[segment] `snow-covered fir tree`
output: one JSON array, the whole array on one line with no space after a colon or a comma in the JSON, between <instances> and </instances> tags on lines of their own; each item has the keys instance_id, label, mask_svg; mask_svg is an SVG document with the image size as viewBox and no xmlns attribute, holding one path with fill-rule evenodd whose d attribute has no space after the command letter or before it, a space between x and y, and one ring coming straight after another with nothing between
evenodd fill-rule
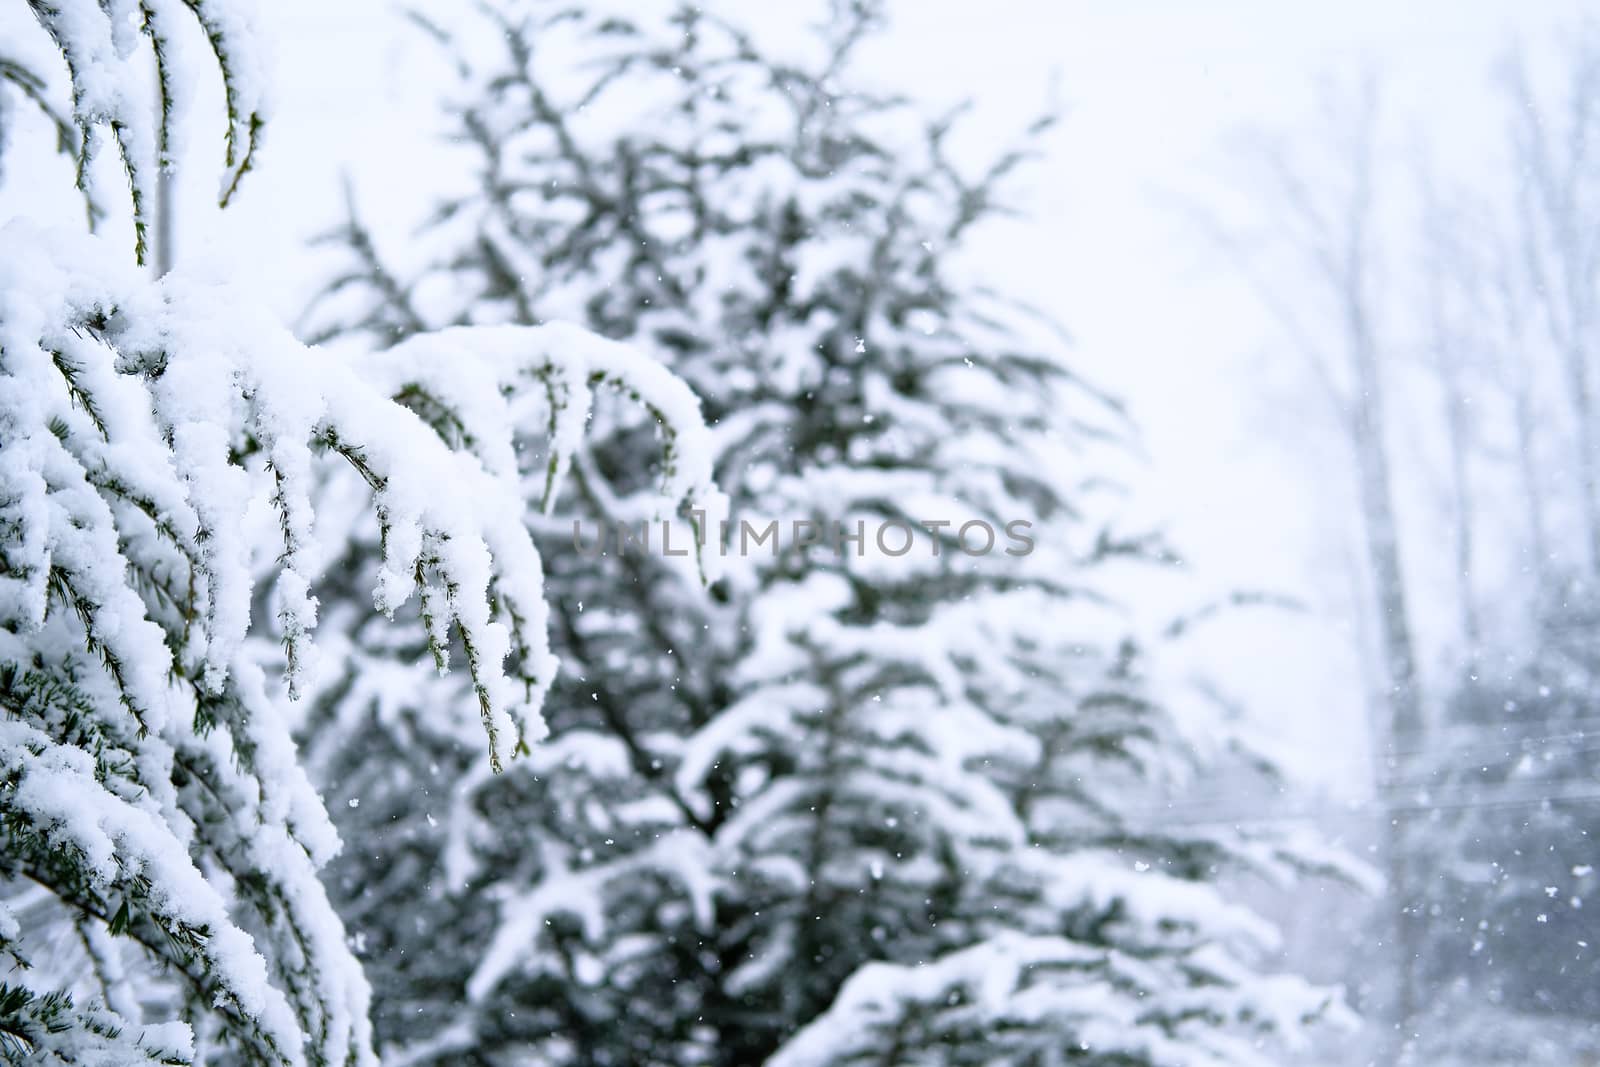
<instances>
[{"instance_id":1,"label":"snow-covered fir tree","mask_svg":"<svg viewBox=\"0 0 1600 1067\"><path fill-rule=\"evenodd\" d=\"M1428 1013L1418 1024L1415 1063L1550 1064L1570 1062L1575 1051L1600 1052L1600 1000L1590 946L1600 945L1600 918L1590 904L1599 878L1594 847L1600 832L1593 791L1594 715L1588 696L1600 682L1600 658L1594 645L1600 621L1582 583L1569 580L1536 603L1536 626L1528 649L1507 654L1490 645L1450 693L1444 721L1403 766L1406 776L1392 785L1393 802L1419 875L1407 903L1427 918L1413 980L1431 993Z\"/></svg>"},{"instance_id":2,"label":"snow-covered fir tree","mask_svg":"<svg viewBox=\"0 0 1600 1067\"><path fill-rule=\"evenodd\" d=\"M0 1057L25 1064L211 1063L293 1065L374 1064L368 985L318 876L340 842L297 757L284 701L310 679L321 570L345 514L323 524L310 499L329 464L351 469L358 490L339 499L381 531L370 586L357 595L368 615L420 601L432 658L465 661L463 699L480 731L474 761L488 770L543 733L538 708L553 675L539 558L509 480L511 433L536 402L547 454L566 456L583 429L590 387L610 382L646 403L674 443L666 486L674 501L712 508L705 430L689 391L659 366L578 329L553 327L441 332L373 356L335 359L302 346L243 292L174 271L155 283L144 270L156 178L180 121L219 71L227 114L224 201L252 161L265 107L248 7L223 0L36 0L17 37L0 40L0 89L10 116L38 105L49 137L31 144L26 123L6 123L8 166L62 149L73 156L92 222L120 222L129 242L17 220L0 230ZM261 671L250 631L255 608L265 608L286 668L282 683ZM538 400L519 402L508 383L536 380ZM467 428L448 441L435 424Z\"/></svg>"},{"instance_id":3,"label":"snow-covered fir tree","mask_svg":"<svg viewBox=\"0 0 1600 1067\"><path fill-rule=\"evenodd\" d=\"M695 387L711 424L716 478L732 504L725 552L713 520L701 563L718 580L703 597L684 528L652 525L654 419L601 404L561 502L542 507L549 460L536 448L519 453L529 523L544 550L560 675L549 706L550 737L519 772L493 778L475 757L454 682L433 680L418 643L328 611L346 670L317 693L301 736L343 833L362 844L335 861L331 889L382 996L374 1017L380 1042L400 1063L705 1064L1253 1064L1341 1005L1336 994L1264 968L1274 931L1218 884L1233 871L1292 881L1314 861L1267 838L1150 817L1162 797L1203 771L1191 695L1168 683L1146 624L1127 609L1124 584L1170 561L1159 541L1117 524L1129 431L1119 407L1071 373L1050 323L988 292L963 264L971 231L1000 210L1000 186L1026 152L966 174L947 150L952 126L859 86L850 58L879 15L874 3L839 4L814 38L779 55L701 5L505 2L428 26L459 61L463 81L449 121L476 158L476 189L441 206L414 271L398 269L357 212L332 239L344 266L308 319L314 336L395 342L449 324L536 323L565 316L656 356ZM363 583L379 544L371 538L339 568ZM651 547L618 545L618 522ZM778 543L754 541L776 519Z\"/></svg>"}]
</instances>

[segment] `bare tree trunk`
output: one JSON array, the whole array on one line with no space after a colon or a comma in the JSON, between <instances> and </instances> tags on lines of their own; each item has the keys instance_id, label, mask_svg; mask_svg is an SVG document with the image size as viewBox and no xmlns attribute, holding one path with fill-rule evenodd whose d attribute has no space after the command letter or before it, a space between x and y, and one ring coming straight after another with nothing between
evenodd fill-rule
<instances>
[{"instance_id":1,"label":"bare tree trunk","mask_svg":"<svg viewBox=\"0 0 1600 1067\"><path fill-rule=\"evenodd\" d=\"M1384 437L1384 387L1360 298L1352 297L1349 302L1350 355L1355 387L1350 413L1351 443L1355 457L1366 552L1375 600L1392 734L1416 735L1423 727L1414 645L1410 629L1406 587L1400 552L1398 525L1393 505L1391 467Z\"/></svg>"},{"instance_id":2,"label":"bare tree trunk","mask_svg":"<svg viewBox=\"0 0 1600 1067\"><path fill-rule=\"evenodd\" d=\"M1385 391L1365 302L1362 255L1351 255L1345 295L1347 344L1353 388L1350 403L1350 436L1355 456L1367 559L1373 587L1386 691L1383 699L1389 711L1385 763L1389 782L1408 778L1400 751L1415 746L1423 727L1416 658L1410 626L1398 526L1393 504L1391 466L1385 439ZM1418 1008L1414 967L1420 950L1422 916L1408 862L1405 826L1399 813L1387 811L1382 835L1386 878L1389 886L1395 991L1391 1014L1391 1043L1385 1058L1392 1064L1404 1062Z\"/></svg>"},{"instance_id":3,"label":"bare tree trunk","mask_svg":"<svg viewBox=\"0 0 1600 1067\"><path fill-rule=\"evenodd\" d=\"M167 130L163 125L157 144L157 183L151 268L155 278L160 279L171 271L175 261L176 199L177 165L172 153ZM163 65L163 54L158 45L155 56L155 67L157 95L153 103L165 113L169 102L161 95L165 90L167 72Z\"/></svg>"},{"instance_id":4,"label":"bare tree trunk","mask_svg":"<svg viewBox=\"0 0 1600 1067\"><path fill-rule=\"evenodd\" d=\"M164 277L173 268L175 259L175 232L176 228L174 187L176 174L163 165L158 176L157 199L155 222L153 267L156 278Z\"/></svg>"},{"instance_id":5,"label":"bare tree trunk","mask_svg":"<svg viewBox=\"0 0 1600 1067\"><path fill-rule=\"evenodd\" d=\"M1575 421L1574 462L1589 570L1600 573L1600 456L1589 349L1595 316L1596 285L1600 285L1600 212L1587 191L1596 163L1591 150L1600 103L1600 47L1587 39L1577 47L1567 88L1565 129L1545 118L1521 57L1511 57L1509 86L1518 120L1512 138L1520 179L1519 197L1522 250L1532 289L1543 310L1546 326L1559 354L1567 397Z\"/></svg>"},{"instance_id":6,"label":"bare tree trunk","mask_svg":"<svg viewBox=\"0 0 1600 1067\"><path fill-rule=\"evenodd\" d=\"M1476 659L1482 646L1482 628L1477 606L1474 576L1474 499L1469 462L1470 431L1467 419L1468 398L1462 386L1459 365L1440 368L1445 386L1444 397L1447 444L1449 449L1455 535L1454 540L1455 576L1457 586L1462 635L1470 659Z\"/></svg>"},{"instance_id":7,"label":"bare tree trunk","mask_svg":"<svg viewBox=\"0 0 1600 1067\"><path fill-rule=\"evenodd\" d=\"M1499 348L1495 361L1499 383L1510 394L1516 466L1527 526L1528 550L1532 558L1531 574L1540 594L1551 588L1550 553L1542 474L1538 460L1539 421L1534 398L1535 380L1528 356L1524 296L1518 284L1512 253L1502 241L1497 241L1491 248L1493 300L1498 304Z\"/></svg>"},{"instance_id":8,"label":"bare tree trunk","mask_svg":"<svg viewBox=\"0 0 1600 1067\"><path fill-rule=\"evenodd\" d=\"M1580 484L1580 496L1591 571L1600 571L1600 473L1597 469L1593 404L1588 381L1587 354L1584 347L1573 341L1565 348L1564 357L1569 395L1576 423L1577 450L1576 467Z\"/></svg>"},{"instance_id":9,"label":"bare tree trunk","mask_svg":"<svg viewBox=\"0 0 1600 1067\"><path fill-rule=\"evenodd\" d=\"M1518 466L1528 524L1529 550L1533 557L1534 578L1540 590L1550 587L1549 563L1550 556L1543 498L1540 483L1540 472L1536 457L1536 418L1530 390L1526 382L1519 382L1514 397L1514 417Z\"/></svg>"},{"instance_id":10,"label":"bare tree trunk","mask_svg":"<svg viewBox=\"0 0 1600 1067\"><path fill-rule=\"evenodd\" d=\"M1469 661L1477 659L1483 641L1477 606L1474 577L1474 498L1471 474L1472 433L1468 417L1471 398L1466 384L1471 327L1459 320L1460 309L1475 304L1473 298L1482 286L1476 259L1456 236L1465 220L1454 217L1424 168L1421 178L1425 260L1423 268L1433 372L1440 391L1449 476L1449 513L1461 635Z\"/></svg>"},{"instance_id":11,"label":"bare tree trunk","mask_svg":"<svg viewBox=\"0 0 1600 1067\"><path fill-rule=\"evenodd\" d=\"M1322 348L1328 332L1305 329L1287 309L1291 299L1280 276L1246 269L1266 305L1303 353L1333 400L1355 475L1363 552L1382 683L1375 703L1382 712L1373 747L1379 761L1379 787L1404 777L1397 752L1415 746L1424 724L1421 686L1412 631L1385 422L1385 384L1373 311L1375 142L1377 130L1377 93L1370 77L1330 113L1333 174L1349 183L1342 196L1326 196L1327 175L1299 170L1281 146L1267 145L1259 158L1279 212L1278 228L1338 307L1337 344ZM1382 829L1382 851L1390 887L1389 946L1395 992L1388 1013L1393 1027L1384 1060L1399 1063L1413 1032L1418 1005L1413 972L1420 942L1419 915L1406 862L1403 826L1388 817Z\"/></svg>"}]
</instances>

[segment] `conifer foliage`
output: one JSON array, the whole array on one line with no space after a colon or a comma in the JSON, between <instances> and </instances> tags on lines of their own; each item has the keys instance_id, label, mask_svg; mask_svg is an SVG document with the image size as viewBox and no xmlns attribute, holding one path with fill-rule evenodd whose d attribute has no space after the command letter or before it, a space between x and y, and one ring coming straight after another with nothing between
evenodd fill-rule
<instances>
[{"instance_id":1,"label":"conifer foliage","mask_svg":"<svg viewBox=\"0 0 1600 1067\"><path fill-rule=\"evenodd\" d=\"M873 3L839 4L807 57L775 56L733 22L695 4L500 1L475 18L428 24L464 74L450 123L475 156L477 188L440 206L418 272L399 270L357 216L330 238L345 265L308 320L315 335L393 341L445 325L574 319L656 356L692 385L707 409L716 478L733 507L726 553L712 533L703 552L723 568L709 598L664 550L575 545L646 517L651 419L601 405L569 475L575 485L549 517L536 513L539 456L522 456L532 528L546 551L555 646L566 665L551 702L551 736L522 773L492 778L464 754L465 724L437 713L458 698L416 665L417 653L358 620L327 620L348 670L316 695L302 735L344 833L363 844L335 862L330 886L380 989L379 1042L405 1063L720 1064L1250 1064L1339 1006L1337 995L1263 968L1273 929L1218 888L1230 870L1290 881L1316 861L1272 839L1140 816L1206 766L1193 734L1198 705L1164 676L1150 631L1125 604L1126 580L1170 560L1160 541L1119 525L1116 477L1131 434L1120 408L1071 373L1053 327L986 290L963 266L971 230L1001 210L1000 187L1026 151L970 175L952 161L950 122L927 123L906 103L855 88L850 58L879 15ZM986 550L976 521L1033 532L1033 551ZM743 528L777 520L780 544L753 544ZM794 521L814 522L821 544L801 545ZM378 541L343 569L377 568Z\"/></svg>"},{"instance_id":2,"label":"conifer foliage","mask_svg":"<svg viewBox=\"0 0 1600 1067\"><path fill-rule=\"evenodd\" d=\"M431 665L465 660L465 700L480 731L474 759L495 770L544 732L538 708L554 674L538 553L523 524L517 486L507 484L512 424L540 425L552 474L583 430L591 389L605 383L640 399L663 425L667 496L706 507L712 499L695 400L679 381L625 349L569 327L441 332L374 356L337 359L304 347L241 292L175 272L153 283L114 242L17 221L0 230L0 949L0 1055L29 1063L373 1064L368 985L318 877L340 842L296 755L284 702L315 676L311 644L329 528L311 508L316 486L332 463L352 470L360 490L343 499L369 517L381 548L360 610L389 614L418 603ZM128 176L138 261L144 257L152 181L204 67L175 65L205 53L220 71L228 116L223 199L250 165L265 110L246 9L225 0L29 0L42 35L57 46L71 94L70 110L50 97L46 73L0 57L0 93L37 100L64 135L97 218L111 210L93 156L109 143ZM251 636L253 611L278 643L283 685L261 671ZM154 69L159 101L143 95ZM34 147L13 139L9 156Z\"/></svg>"}]
</instances>

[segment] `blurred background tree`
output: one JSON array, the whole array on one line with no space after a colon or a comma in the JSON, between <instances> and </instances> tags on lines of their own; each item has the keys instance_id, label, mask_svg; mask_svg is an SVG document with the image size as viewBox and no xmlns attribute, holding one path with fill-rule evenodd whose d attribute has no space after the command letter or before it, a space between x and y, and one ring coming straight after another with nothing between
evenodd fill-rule
<instances>
[{"instance_id":1,"label":"blurred background tree","mask_svg":"<svg viewBox=\"0 0 1600 1067\"><path fill-rule=\"evenodd\" d=\"M462 73L450 110L455 135L475 159L476 189L442 203L424 234L426 268L402 277L357 212L332 236L346 263L306 321L312 336L391 342L442 324L572 319L654 354L696 388L714 430L717 475L737 519L780 520L785 545L731 553L709 599L696 595L690 565L660 552L578 552L572 534L645 518L639 462L656 433L651 420L602 407L553 514L528 513L549 564L556 645L565 665L552 702L552 734L525 773L490 779L469 759L446 706L456 683L432 681L415 650L352 632L345 675L320 695L301 735L350 841L333 883L380 993L379 1041L402 1062L506 1063L529 1054L571 1064L938 1063L1253 1063L1341 1006L1337 994L1270 971L1275 932L1224 888L1229 876L1264 877L1281 888L1340 862L1267 833L1163 822L1161 804L1226 765L1274 783L1271 765L1239 744L1213 701L1161 669L1163 624L1131 603L1140 582L1183 579L1161 539L1118 522L1132 431L1119 405L1071 373L1059 329L974 279L962 253L973 230L1005 209L1001 188L1045 123L983 171L965 174L946 151L953 124L861 87L850 61L881 15L873 3L833 7L801 62L769 55L734 21L690 5L491 3L475 19L423 22ZM965 521L1031 522L1033 553L968 555L957 534ZM792 520L864 529L867 543L795 547ZM915 547L894 559L872 542L882 521L909 523ZM531 451L522 463L542 479L545 459Z\"/></svg>"},{"instance_id":2,"label":"blurred background tree","mask_svg":"<svg viewBox=\"0 0 1600 1067\"><path fill-rule=\"evenodd\" d=\"M1600 128L1600 51L1592 28L1570 35L1557 62L1536 71L1514 50L1497 67L1506 129L1505 147L1475 174L1445 173L1430 157L1425 138L1402 150L1385 138L1375 75L1331 85L1322 138L1252 133L1247 187L1276 193L1230 216L1204 216L1205 232L1232 260L1276 319L1286 345L1304 359L1306 404L1331 411L1357 519L1349 535L1361 549L1360 646L1374 680L1368 700L1376 760L1374 818L1389 884L1370 935L1388 946L1388 966L1349 961L1349 982L1364 1010L1391 1034L1387 1061L1425 1063L1565 1063L1600 1043L1592 1021L1600 922L1583 909L1594 883L1593 848L1597 803L1593 700L1597 644L1593 388L1600 256L1594 241L1600 195L1593 159ZM1415 639L1419 600L1431 636Z\"/></svg>"}]
</instances>

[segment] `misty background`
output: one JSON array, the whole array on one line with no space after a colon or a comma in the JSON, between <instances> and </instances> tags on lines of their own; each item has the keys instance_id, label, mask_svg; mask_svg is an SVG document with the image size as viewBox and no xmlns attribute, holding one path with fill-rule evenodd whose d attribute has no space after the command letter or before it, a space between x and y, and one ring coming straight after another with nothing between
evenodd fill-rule
<instances>
[{"instance_id":1,"label":"misty background","mask_svg":"<svg viewBox=\"0 0 1600 1067\"><path fill-rule=\"evenodd\" d=\"M1395 832L1435 805L1448 816L1479 800L1515 851L1531 794L1481 791L1387 759L1436 747L1447 764L1505 754L1504 738L1442 725L1468 655L1464 650L1446 410L1436 369L1439 336L1427 280L1482 252L1474 209L1515 230L1517 102L1509 78L1514 59L1560 123L1587 8L1581 3L1130 4L936 3L892 3L888 30L866 41L855 68L864 81L920 100L928 112L967 107L954 142L958 159L981 162L1015 142L1031 118L1054 108L1064 120L1043 139L1043 158L1007 184L1015 217L979 228L966 259L982 282L1043 309L1071 331L1075 365L1128 404L1147 463L1133 474L1132 514L1167 531L1215 598L1260 591L1293 603L1226 613L1181 649L1195 671L1225 673L1228 698L1297 783L1293 799L1265 802L1247 786L1169 808L1181 826L1294 826L1348 848L1390 879L1428 879L1425 848L1410 871L1385 870L1385 804L1400 805ZM294 77L284 81L271 151L296 165L272 169L220 223L218 248L275 248L230 263L230 270L257 272L292 322L327 275L326 259L306 242L342 217L347 188L392 265L414 267L408 237L439 194L471 187L471 160L442 141L437 101L452 71L400 5L369 0L333 5L291 0L265 13L281 39L293 42ZM1430 745L1388 738L1384 655L1363 531L1360 471L1316 360L1340 361L1340 315L1303 259L1312 254L1275 179L1292 170L1337 224L1354 134L1370 136L1372 316L1388 395L1384 429L1422 713L1438 730ZM1383 966L1384 910L1358 892L1317 884L1309 895L1259 902L1288 932L1286 962L1317 980L1344 981L1371 1015L1396 992ZM1541 640L1526 613L1535 570L1518 529L1480 531L1474 564L1475 614L1492 620L1498 652L1531 653ZM1469 465L1486 467L1473 507L1487 516L1522 505L1504 477L1509 432L1490 418L1471 430ZM802 5L741 12L764 44L781 54L812 14ZM1579 730L1533 729L1513 736L1577 749L1578 773L1547 788L1571 793L1596 779ZM1560 1062L1595 1041L1552 1028L1539 1050L1513 1028L1509 1056ZM1592 954L1582 942L1554 967L1570 982L1600 988ZM1551 535L1551 564L1583 568L1581 536ZM1455 403L1469 405L1487 384L1480 351ZM1556 391L1535 401L1538 422L1569 426ZM1552 448L1540 459L1552 484L1572 478L1570 462ZM1318 1052L1330 1062L1369 1062L1373 1045ZM1448 1000L1419 974L1414 997ZM1454 249L1427 228L1462 231ZM1307 335L1330 350L1308 356Z\"/></svg>"},{"instance_id":2,"label":"misty background","mask_svg":"<svg viewBox=\"0 0 1600 1067\"><path fill-rule=\"evenodd\" d=\"M1209 217L1249 202L1256 179L1235 151L1241 139L1263 134L1308 143L1322 135L1329 84L1370 74L1378 89L1386 204L1382 254L1402 264L1415 253L1407 217L1418 161L1428 159L1441 178L1493 178L1506 151L1509 111L1495 74L1511 48L1521 49L1538 70L1554 60L1583 3L1358 3L1291 8L1272 3L996 4L982 7L938 1L892 4L890 30L865 43L861 71L938 109L971 104L956 145L977 160L1012 142L1031 118L1053 104L1065 119L1047 138L1048 158L1018 173L1008 188L1019 218L981 229L974 238L985 281L1051 312L1073 334L1078 365L1128 403L1150 457L1143 500L1217 589L1272 589L1306 601L1303 615L1232 620L1220 655L1251 664L1229 679L1282 742L1276 754L1343 800L1363 797L1372 786L1364 713L1347 683L1363 670L1356 649L1354 487L1339 461L1339 441L1305 363L1208 233ZM451 70L399 3L283 1L260 12L293 66L278 91L269 165L231 211L178 230L181 255L215 256L262 285L291 322L323 283L311 238L341 218L346 179L389 254L405 263L408 225L420 225L438 191L464 187L470 162L443 142L437 103ZM1415 621L1422 647L1438 651L1452 629L1451 576L1422 545L1409 561L1421 586ZM753 28L781 43L810 12L803 7L743 12ZM1422 293L1396 291L1384 312L1402 332L1420 315ZM1440 501L1401 489L1401 509L1423 529L1437 522ZM1397 446L1428 461L1421 427L1397 426ZM215 226L221 235L211 249L183 245L184 232ZM1422 359L1416 336L1407 337L1405 359ZM184 202L204 211L205 195Z\"/></svg>"}]
</instances>

